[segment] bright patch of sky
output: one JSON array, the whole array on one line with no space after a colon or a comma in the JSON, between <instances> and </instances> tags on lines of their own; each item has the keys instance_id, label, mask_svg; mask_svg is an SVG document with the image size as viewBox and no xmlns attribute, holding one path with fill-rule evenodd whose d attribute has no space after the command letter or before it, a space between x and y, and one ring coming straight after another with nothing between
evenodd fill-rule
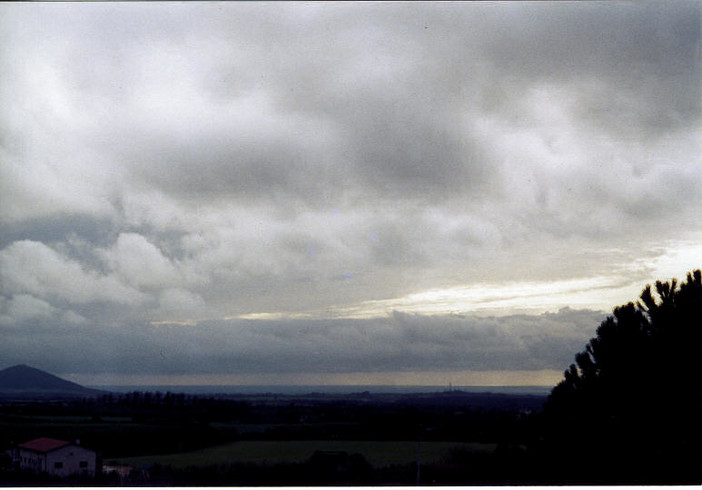
<instances>
[{"instance_id":1,"label":"bright patch of sky","mask_svg":"<svg viewBox=\"0 0 702 490\"><path fill-rule=\"evenodd\" d=\"M442 289L438 289L409 294L400 298L364 302L351 306L329 307L323 310L292 313L287 312L255 313L240 315L242 319L325 318L371 318L385 315L393 311L428 314L460 314L505 315L519 313L540 314L546 312L553 312L566 307L587 309L608 312L614 307L637 299L643 287L640 279L623 281L621 275L579 279L533 282L481 283ZM651 262L635 261L631 268L649 269L647 284L652 284L657 280L684 279L692 264L702 256L702 243L680 243L671 245Z\"/></svg>"}]
</instances>

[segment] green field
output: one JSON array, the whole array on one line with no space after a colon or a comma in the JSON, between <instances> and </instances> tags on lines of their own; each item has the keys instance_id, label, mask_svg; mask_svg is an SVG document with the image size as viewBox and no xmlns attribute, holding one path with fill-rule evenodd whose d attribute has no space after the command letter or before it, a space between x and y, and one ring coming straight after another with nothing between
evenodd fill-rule
<instances>
[{"instance_id":1,"label":"green field","mask_svg":"<svg viewBox=\"0 0 702 490\"><path fill-rule=\"evenodd\" d=\"M396 464L404 464L416 461L418 446L417 441L239 441L194 451L180 453L115 459L114 462L137 467L147 464L155 464L168 465L175 469L184 469L191 466L204 466L234 463L265 463L270 464L303 462L309 459L315 451L344 451L350 454L361 453L372 466L381 467ZM427 463L440 461L452 448L478 453L489 453L495 450L496 444L443 442L428 441L421 443L421 461Z\"/></svg>"}]
</instances>

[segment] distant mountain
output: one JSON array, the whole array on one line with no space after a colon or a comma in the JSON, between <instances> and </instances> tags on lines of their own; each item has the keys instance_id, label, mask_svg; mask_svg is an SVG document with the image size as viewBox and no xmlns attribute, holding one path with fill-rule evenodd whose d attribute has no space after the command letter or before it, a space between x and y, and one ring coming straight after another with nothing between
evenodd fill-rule
<instances>
[{"instance_id":1,"label":"distant mountain","mask_svg":"<svg viewBox=\"0 0 702 490\"><path fill-rule=\"evenodd\" d=\"M76 383L68 381L46 372L26 365L16 365L0 371L0 397L20 397L24 398L39 397L43 398L50 397L67 397L99 395L102 391L84 387Z\"/></svg>"}]
</instances>

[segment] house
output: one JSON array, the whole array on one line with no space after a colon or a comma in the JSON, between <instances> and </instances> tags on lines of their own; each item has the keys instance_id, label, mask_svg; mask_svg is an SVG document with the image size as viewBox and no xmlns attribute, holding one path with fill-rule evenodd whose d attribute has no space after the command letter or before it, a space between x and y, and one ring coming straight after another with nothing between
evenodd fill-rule
<instances>
[{"instance_id":1,"label":"house","mask_svg":"<svg viewBox=\"0 0 702 490\"><path fill-rule=\"evenodd\" d=\"M78 440L74 443L67 441L48 438L39 438L17 445L12 451L13 465L16 469L33 471L39 473L45 472L54 476L64 477L72 475L83 475L93 477L97 475L100 469L96 452L80 446Z\"/></svg>"}]
</instances>

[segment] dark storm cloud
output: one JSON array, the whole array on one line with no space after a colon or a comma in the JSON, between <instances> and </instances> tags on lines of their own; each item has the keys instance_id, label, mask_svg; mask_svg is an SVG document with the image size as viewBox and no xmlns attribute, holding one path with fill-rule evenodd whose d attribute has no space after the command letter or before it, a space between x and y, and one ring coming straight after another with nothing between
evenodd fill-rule
<instances>
[{"instance_id":1,"label":"dark storm cloud","mask_svg":"<svg viewBox=\"0 0 702 490\"><path fill-rule=\"evenodd\" d=\"M700 8L692 3L671 3L664 5L653 2L638 5L588 2L579 4L516 5L502 12L497 32L485 42L488 57L502 73L514 75L500 80L497 87L506 82L514 88L540 82L548 84L574 84L578 115L599 126L606 122L606 129L642 137L641 130L647 129L645 136L660 136L662 130L676 129L699 119L700 102L697 93L700 71L699 47L700 33ZM513 113L512 101L515 92L509 90L501 92L506 96L502 108L505 113ZM582 93L578 93L582 86L587 89ZM626 103L637 99L637 104Z\"/></svg>"},{"instance_id":2,"label":"dark storm cloud","mask_svg":"<svg viewBox=\"0 0 702 490\"><path fill-rule=\"evenodd\" d=\"M31 219L7 224L2 227L3 232L0 236L0 250L16 241L26 239L51 244L65 242L72 236L80 237L94 246L105 246L113 241L115 237L113 220L102 220L83 215L71 215L55 216Z\"/></svg>"},{"instance_id":3,"label":"dark storm cloud","mask_svg":"<svg viewBox=\"0 0 702 490\"><path fill-rule=\"evenodd\" d=\"M59 60L68 62L54 73L78 106L97 124L84 127L90 142L128 167L124 176L176 196L205 199L233 196L244 201L300 198L303 204L330 205L317 197L329 192L335 205L347 194L363 199L441 199L453 195L472 202L487 195L479 190L490 187L493 197L503 198L500 181L501 159L489 146L497 143L470 123L488 116L514 129L536 123L528 95L535 89L555 89L575 129L639 143L687 127L699 119L698 77L699 8L685 2L662 5L595 4L438 6L374 5L362 10L341 6L286 6L274 17L266 10L248 6L192 20L191 7L168 9L166 17L151 18L159 9L88 9L98 27L77 22L69 9L56 9L77 28L74 34L51 25L45 40L62 39ZM97 44L85 46L80 36L95 36L101 31Z\"/></svg>"},{"instance_id":4,"label":"dark storm cloud","mask_svg":"<svg viewBox=\"0 0 702 490\"><path fill-rule=\"evenodd\" d=\"M167 194L194 201L215 201L226 199L242 202L260 201L280 205L291 200L301 200L302 204L325 205L324 196L330 186L339 186L342 170L324 166L324 142L320 142L321 148L309 148L311 138L308 133L319 133L325 130L322 124L297 118L293 115L282 117L275 115L236 122L229 121L238 117L236 110L218 109L219 115L211 114L216 121L196 121L208 127L188 129L186 133L150 128L145 132L142 128L126 138L131 142L119 151L126 162L132 166L131 175L140 185L157 188ZM240 110L255 111L262 108L248 107Z\"/></svg>"},{"instance_id":5,"label":"dark storm cloud","mask_svg":"<svg viewBox=\"0 0 702 490\"><path fill-rule=\"evenodd\" d=\"M159 64L147 64L153 55L183 79L169 80L177 89L157 86L172 105L175 121L163 116L144 120L130 131L131 119L117 119L117 142L105 140L111 150L128 148L138 175L171 193L213 197L229 192L245 199L265 198L280 192L310 200L324 186L350 184L353 190L378 195L426 197L468 191L489 183L497 161L471 133L474 129L460 127L461 118L472 119L488 112L516 125L531 123L529 109L523 107L525 94L541 85L561 87L566 106L581 129L603 128L615 140L620 133L624 139L658 136L694 121L700 112L696 88L700 72L695 50L699 35L696 6L613 6L583 5L477 7L469 12L452 5L425 9L379 6L354 14L356 21L337 26L337 11L322 8L303 20L267 24L254 8L214 23L237 26L223 38L206 38L214 49L209 56L197 57L205 27L201 20L186 28L177 14L153 27L180 26L179 34L163 34L140 48L145 28L125 28L131 49L120 48L119 64L106 72L124 76L127 89L150 77L167 80ZM329 131L331 140L306 149L304 142ZM127 99L127 107L149 96L133 92ZM207 113L208 94L216 104L217 113ZM258 29L239 29L248 18ZM197 91L201 101L193 100L189 90ZM97 70L83 70L72 72L93 75ZM333 155L333 164L324 161L324 155ZM194 102L206 108L192 112ZM389 20L399 12L400 20Z\"/></svg>"},{"instance_id":6,"label":"dark storm cloud","mask_svg":"<svg viewBox=\"0 0 702 490\"><path fill-rule=\"evenodd\" d=\"M27 320L0 348L4 362L28 362L56 371L65 366L66 356L71 355L73 372L135 374L146 372L158 374L186 374L318 372L332 373L400 371L563 369L570 363L572 355L591 337L603 314L593 311L564 309L556 313L530 316L520 315L497 318L411 315L396 313L386 318L370 320L285 321L228 321L206 322L191 326L173 325L124 327L119 329L81 324L73 325L42 319Z\"/></svg>"}]
</instances>

